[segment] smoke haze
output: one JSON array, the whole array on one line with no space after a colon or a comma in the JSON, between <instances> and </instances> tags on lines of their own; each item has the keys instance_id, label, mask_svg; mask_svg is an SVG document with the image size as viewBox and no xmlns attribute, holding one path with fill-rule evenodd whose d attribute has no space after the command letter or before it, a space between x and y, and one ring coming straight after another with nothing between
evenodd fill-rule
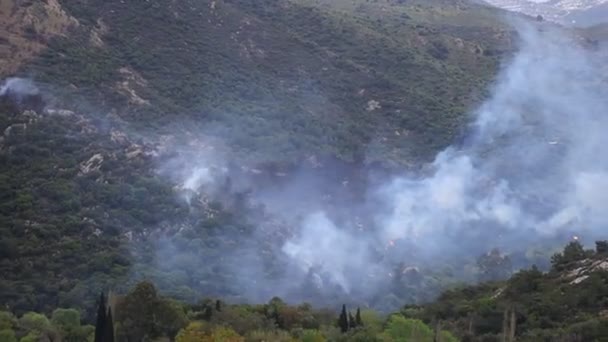
<instances>
[{"instance_id":1,"label":"smoke haze","mask_svg":"<svg viewBox=\"0 0 608 342\"><path fill-rule=\"evenodd\" d=\"M247 218L256 229L253 239L281 241L273 257L281 260L282 273L266 276L262 259L256 257L259 243L243 242L227 253L247 256L225 262L223 266L239 275L232 286L248 300L267 300L273 295L280 295L292 300L307 300L317 294L355 296L369 302L389 291L396 265L433 268L440 267L447 260L468 260L497 246L507 252L521 251L544 240L549 245L575 233L590 241L601 234L607 219L603 205L608 201L608 158L602 151L608 145L606 80L599 71L601 51L585 50L580 39L555 27L523 22L513 22L519 34L519 51L501 71L490 98L473 113L466 143L443 150L422 173L406 174L382 181L379 185L369 185L362 201L339 195L349 186L348 182L326 181L307 171L295 172L266 188L255 182L256 170L228 176L226 156L195 156L185 153L177 164L173 161L160 169L189 192L188 203L198 192L215 193L210 188L229 179L240 181L239 191L249 188L248 202L261 206L289 229L282 230L267 221L267 215L253 215ZM312 296L299 292L303 286L316 291ZM180 251L169 246L169 250L179 255Z\"/></svg>"}]
</instances>

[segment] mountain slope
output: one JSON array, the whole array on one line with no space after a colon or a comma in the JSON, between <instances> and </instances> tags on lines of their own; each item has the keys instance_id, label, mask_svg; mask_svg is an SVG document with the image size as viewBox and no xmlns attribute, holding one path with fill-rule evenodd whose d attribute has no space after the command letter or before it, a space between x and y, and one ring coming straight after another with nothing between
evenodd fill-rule
<instances>
[{"instance_id":1,"label":"mountain slope","mask_svg":"<svg viewBox=\"0 0 608 342\"><path fill-rule=\"evenodd\" d=\"M31 2L27 3L14 1L3 1L0 5L0 40L0 75L4 76L18 71L21 66L42 51L53 37L65 35L69 29L77 26L78 22L65 12L57 0L51 0L42 2Z\"/></svg>"},{"instance_id":2,"label":"mountain slope","mask_svg":"<svg viewBox=\"0 0 608 342\"><path fill-rule=\"evenodd\" d=\"M52 85L75 86L73 93L93 96L92 102L106 104L104 110L116 109L126 120L147 125L187 120L200 126L199 131L226 139L244 157L264 159L271 155L280 160L299 161L311 154L330 155L346 160L358 159L372 143L381 147L372 158L409 162L431 156L434 151L449 144L465 120L464 113L479 100L479 95L499 65L495 54L509 48L509 37L504 28L491 21L491 10L478 6L444 5L443 9L435 11L436 5L390 5L383 19L368 15L326 11L314 5L288 1L267 1L254 4L236 1L204 1L148 2L126 5L118 1L83 3L83 1L62 1L62 7L82 24L69 39L59 39L24 72ZM363 11L384 11L385 4L364 4ZM470 17L486 18L485 22L458 27ZM128 81L131 73L141 82Z\"/></svg>"},{"instance_id":3,"label":"mountain slope","mask_svg":"<svg viewBox=\"0 0 608 342\"><path fill-rule=\"evenodd\" d=\"M193 197L174 179L163 174L158 169L184 150L221 151L239 180L252 178L251 184L285 178L285 167L271 167L267 164L317 165L316 161L337 160L349 171L354 163L378 161L415 165L451 142L468 119L464 114L481 99L499 64L499 58L512 49L512 34L494 18L495 10L462 2L358 3L359 8L327 8L324 4L299 1L147 1L143 2L66 0L46 3L12 1L11 13L32 13L40 30L33 31L36 50L25 44L11 44L24 60L9 55L10 66L2 74L32 77L36 85L15 78L3 85L0 106L0 176L0 226L2 251L0 289L1 301L17 311L48 311L57 304L71 306L104 288L124 288L140 278L157 279L162 290L188 300L201 293L243 299L248 274L224 267L257 257L270 277L288 269L278 249L291 228L247 201L246 191L227 182L212 193ZM328 167L327 191L343 192L342 174ZM428 299L437 289L436 279L427 279L433 286L408 295ZM26 30L2 21L3 28L20 36ZM188 253L191 257L173 261L172 247ZM207 267L200 267L198 260L208 260ZM62 18L60 26L54 26L56 16Z\"/></svg>"},{"instance_id":4,"label":"mountain slope","mask_svg":"<svg viewBox=\"0 0 608 342\"><path fill-rule=\"evenodd\" d=\"M552 258L552 270L547 273L540 272L536 267L521 271L505 282L489 283L448 291L439 297L437 301L424 307L406 306L402 311L405 316L419 318L429 322L440 319L443 327L451 331L464 340L473 341L496 341L500 340L535 341L603 341L608 333L608 318L606 310L608 303L605 295L608 290L608 241L598 241L596 250L585 250L577 241L573 241Z\"/></svg>"},{"instance_id":5,"label":"mountain slope","mask_svg":"<svg viewBox=\"0 0 608 342\"><path fill-rule=\"evenodd\" d=\"M569 25L573 24L581 26L590 26L608 22L608 1L604 0L554 0L542 1L520 0L487 0L487 2L498 7L512 11L519 12L532 16L541 15L546 19Z\"/></svg>"}]
</instances>

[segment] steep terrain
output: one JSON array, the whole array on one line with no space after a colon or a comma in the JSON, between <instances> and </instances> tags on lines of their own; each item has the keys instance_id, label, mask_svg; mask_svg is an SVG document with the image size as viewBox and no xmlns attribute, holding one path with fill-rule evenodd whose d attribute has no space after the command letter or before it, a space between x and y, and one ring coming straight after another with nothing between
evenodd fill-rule
<instances>
[{"instance_id":1,"label":"steep terrain","mask_svg":"<svg viewBox=\"0 0 608 342\"><path fill-rule=\"evenodd\" d=\"M3 1L0 5L0 40L0 75L8 75L16 72L26 63L46 48L49 41L55 37L64 35L72 28L78 26L77 20L67 14L57 0L49 1Z\"/></svg>"},{"instance_id":2,"label":"steep terrain","mask_svg":"<svg viewBox=\"0 0 608 342\"><path fill-rule=\"evenodd\" d=\"M501 8L512 11L519 12L535 17L539 15L546 19L558 22L562 24L580 26L590 26L608 22L608 2L605 0L548 0L544 1L524 0L486 0L486 2Z\"/></svg>"},{"instance_id":3,"label":"steep terrain","mask_svg":"<svg viewBox=\"0 0 608 342\"><path fill-rule=\"evenodd\" d=\"M125 291L139 279L153 279L162 292L191 302L205 294L235 301L264 300L279 294L291 300L334 301L345 299L344 291L319 293L317 285L326 274L299 274L280 248L295 227L271 210L249 199L250 189L282 183L308 172L323 180L315 185L324 191L302 199L304 191L285 191L305 206L311 203L328 207L333 215L365 234L371 218L350 215L364 202L360 190L370 168L379 179L387 169L416 169L461 135L470 111L483 99L502 62L510 57L517 37L503 20L510 14L466 1L311 1L307 0L219 1L186 0L112 1L65 0L40 2L7 1L0 26L16 36L4 42L8 52L1 75L22 77L7 79L0 92L0 273L0 301L18 314L33 309L47 313L59 305L93 309L93 300L101 289ZM366 279L385 286L373 297L351 292L359 303L389 311L407 302L428 301L456 280L476 280L475 256L453 262L459 270L409 266L424 249L391 240L372 254L395 272L369 272ZM200 160L206 164L190 178L183 177L185 161ZM390 253L397 247L412 256L406 264ZM222 174L214 184L204 184L208 174ZM265 284L252 284L252 279L267 279ZM354 208L346 213L339 212L345 205ZM21 24L35 22L34 29Z\"/></svg>"},{"instance_id":4,"label":"steep terrain","mask_svg":"<svg viewBox=\"0 0 608 342\"><path fill-rule=\"evenodd\" d=\"M405 163L431 156L433 151L450 143L466 119L462 114L475 104L498 65L497 54L510 49L510 38L504 27L491 19L494 13L484 7L409 3L353 3L359 8L331 11L312 3L295 1L267 1L254 4L236 1L208 1L146 2L126 5L118 1L82 5L82 1L62 1L63 8L82 23L68 39L59 39L23 72L74 95L84 96L95 104L104 103L103 111L115 110L126 120L147 126L188 121L193 132L215 135L226 140L244 158L263 160L272 155L274 160L299 162L311 154L330 155L345 160L359 159L372 143L382 148L372 155L381 160L388 158Z\"/></svg>"},{"instance_id":5,"label":"steep terrain","mask_svg":"<svg viewBox=\"0 0 608 342\"><path fill-rule=\"evenodd\" d=\"M344 173L329 166L338 164L343 171L372 161L410 165L429 158L459 135L467 110L477 104L498 67L500 58L512 49L512 35L497 18L494 10L464 2L348 3L347 7L302 1L148 1L142 2L66 0L40 3L9 1L11 19L18 13L36 23L35 49L24 43L12 50L28 59L9 58L2 75L32 77L36 83L14 78L2 85L1 214L2 277L0 284L2 302L17 311L32 309L47 311L55 305L76 305L103 288L124 288L141 277L157 280L161 289L183 299L195 299L202 293L239 299L274 296L275 287L268 287L261 293L246 293L248 274L233 268L244 260L257 260L265 268L255 272L283 278L286 266L279 248L292 229L247 200L243 179L251 184L274 183L301 165L327 176L325 189L340 206ZM233 177L211 194L197 194L194 199L179 179L165 176L162 165L170 165L171 175L188 152L220 151ZM430 298L440 286L429 277L429 287L421 286L420 298ZM20 39L24 29L8 20L0 22ZM400 304L393 297L373 299L388 308ZM190 257L171 258L175 249L188 253ZM296 282L284 288L294 292L300 285ZM208 260L206 267L200 267L200 260ZM305 296L319 299L314 291Z\"/></svg>"},{"instance_id":6,"label":"steep terrain","mask_svg":"<svg viewBox=\"0 0 608 342\"><path fill-rule=\"evenodd\" d=\"M464 341L604 341L608 333L608 304L606 295L608 288L608 243L604 241L597 242L596 250L585 250L577 241L573 241L552 258L552 270L547 273L540 272L536 267L519 272L505 282L489 283L447 291L434 303L423 307L407 306L401 311L406 317L419 318L427 322L443 320L442 327L453 332Z\"/></svg>"}]
</instances>

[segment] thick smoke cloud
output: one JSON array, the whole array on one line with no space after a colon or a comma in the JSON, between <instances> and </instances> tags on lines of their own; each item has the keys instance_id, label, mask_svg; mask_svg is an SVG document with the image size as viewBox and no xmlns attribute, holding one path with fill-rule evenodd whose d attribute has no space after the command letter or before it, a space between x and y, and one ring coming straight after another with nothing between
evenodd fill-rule
<instances>
[{"instance_id":1,"label":"thick smoke cloud","mask_svg":"<svg viewBox=\"0 0 608 342\"><path fill-rule=\"evenodd\" d=\"M459 148L450 148L440 153L433 164L434 172L430 176L415 180L400 178L383 190L394 205L393 214L386 220L387 234L404 236L431 235L484 222L486 227L501 227L508 233L514 231L528 231L532 234L553 234L565 229L585 230L592 234L600 232L597 223L604 220L600 204L605 191L607 159L599 153L608 141L603 131L607 125L605 91L600 85L602 81L594 55L582 48L576 38L556 29L532 27L518 22L522 50L502 73L491 99L477 111L471 138L467 145Z\"/></svg>"},{"instance_id":2,"label":"thick smoke cloud","mask_svg":"<svg viewBox=\"0 0 608 342\"><path fill-rule=\"evenodd\" d=\"M399 177L372 191L370 198L382 202L387 210L376 214L377 239L362 241L356 236L339 237L340 242L324 243L335 236L330 224L329 234L320 234L317 227L303 226L299 236L288 242L287 254L297 259L306 254L304 249L318 260L356 260L363 270L372 268L372 263L361 246L370 242L404 240L421 248L421 257L438 260L445 256L480 253L494 246L502 246L508 250L521 248L538 240L555 237L562 233L576 232L590 239L601 236L606 217L603 208L608 187L607 161L600 151L608 144L608 137L603 133L608 124L606 94L596 58L600 55L586 50L579 39L555 28L517 22L521 50L501 73L491 98L476 111L470 131L470 139L462 146L453 146L439 153L426 174ZM345 269L333 270L340 278ZM356 273L350 280L350 285L358 280Z\"/></svg>"},{"instance_id":3,"label":"thick smoke cloud","mask_svg":"<svg viewBox=\"0 0 608 342\"><path fill-rule=\"evenodd\" d=\"M439 266L448 259L458 256L474 257L496 246L508 251L521 250L535 243L577 234L590 240L600 236L608 218L604 207L608 200L608 157L602 153L608 144L608 94L601 70L601 52L586 49L580 38L552 26L522 22L513 23L519 34L519 51L503 68L493 89L492 96L473 113L468 138L465 143L442 150L423 173L402 175L367 189L367 198L361 203L344 202L330 205L311 199L327 190L323 181L311 182L311 176L291 177L286 186L254 191L249 201L265 205L268 211L279 216L295 229L286 236L278 253L287 260L283 278L264 278L263 272L247 273L245 279L251 283L241 285L250 290L253 283L267 294L292 294L294 300L301 300L292 290L308 279L321 292L328 288L368 300L378 296L396 276L393 272L396 264L403 262L410 266ZM162 170L193 192L217 182L210 165L219 162L214 158L188 158L181 162L178 173L174 165ZM232 268L236 273L263 268L251 258ZM254 224L267 225L259 217Z\"/></svg>"}]
</instances>

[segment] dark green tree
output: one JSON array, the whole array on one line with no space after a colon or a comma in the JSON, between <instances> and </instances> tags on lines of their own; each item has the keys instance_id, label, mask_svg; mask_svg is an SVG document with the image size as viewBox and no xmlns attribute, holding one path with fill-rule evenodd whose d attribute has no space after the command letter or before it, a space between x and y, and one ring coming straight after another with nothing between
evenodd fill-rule
<instances>
[{"instance_id":1,"label":"dark green tree","mask_svg":"<svg viewBox=\"0 0 608 342\"><path fill-rule=\"evenodd\" d=\"M604 240L602 241L596 241L596 253L600 255L604 255L608 254L608 240Z\"/></svg>"},{"instance_id":2,"label":"dark green tree","mask_svg":"<svg viewBox=\"0 0 608 342\"><path fill-rule=\"evenodd\" d=\"M349 328L352 329L356 328L357 326L357 324L355 318L352 314L351 312L348 313L349 323Z\"/></svg>"},{"instance_id":3,"label":"dark green tree","mask_svg":"<svg viewBox=\"0 0 608 342\"><path fill-rule=\"evenodd\" d=\"M566 245L562 253L558 253L552 256L551 261L553 270L558 271L562 270L568 265L574 262L579 261L584 259L588 256L584 249L582 245L579 241L573 241Z\"/></svg>"},{"instance_id":4,"label":"dark green tree","mask_svg":"<svg viewBox=\"0 0 608 342\"><path fill-rule=\"evenodd\" d=\"M106 326L107 317L106 314L106 299L103 291L100 296L97 313L97 319L95 329L94 342L105 342L104 337Z\"/></svg>"},{"instance_id":5,"label":"dark green tree","mask_svg":"<svg viewBox=\"0 0 608 342\"><path fill-rule=\"evenodd\" d=\"M176 333L187 324L183 308L164 298L158 296L156 289L152 283L145 281L136 285L134 289L126 295L122 301L115 306L114 314L120 325L117 325L116 334L119 340L127 340L134 341L153 340L162 337L175 336Z\"/></svg>"},{"instance_id":6,"label":"dark green tree","mask_svg":"<svg viewBox=\"0 0 608 342\"><path fill-rule=\"evenodd\" d=\"M111 308L109 306L108 311L106 317L106 322L104 331L103 342L114 342L114 336L115 336L113 323L112 312Z\"/></svg>"},{"instance_id":7,"label":"dark green tree","mask_svg":"<svg viewBox=\"0 0 608 342\"><path fill-rule=\"evenodd\" d=\"M357 326L363 326L363 322L362 321L360 308L358 307L356 312L356 316L355 317Z\"/></svg>"},{"instance_id":8,"label":"dark green tree","mask_svg":"<svg viewBox=\"0 0 608 342\"><path fill-rule=\"evenodd\" d=\"M347 314L345 305L343 305L341 313L339 317L338 324L342 333L346 333L348 331L349 327L348 317Z\"/></svg>"}]
</instances>

